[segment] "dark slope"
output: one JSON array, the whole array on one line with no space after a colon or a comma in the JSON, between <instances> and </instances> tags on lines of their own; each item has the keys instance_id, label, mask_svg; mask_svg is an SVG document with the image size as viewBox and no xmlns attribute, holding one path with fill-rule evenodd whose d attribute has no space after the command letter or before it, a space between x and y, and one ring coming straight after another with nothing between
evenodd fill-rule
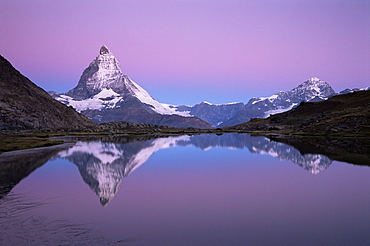
<instances>
[{"instance_id":1,"label":"dark slope","mask_svg":"<svg viewBox=\"0 0 370 246\"><path fill-rule=\"evenodd\" d=\"M13 67L4 57L0 56L0 129L11 130L20 130L24 129L41 130L88 130L97 126L84 116L73 109L55 100L45 91L33 83Z\"/></svg>"},{"instance_id":2,"label":"dark slope","mask_svg":"<svg viewBox=\"0 0 370 246\"><path fill-rule=\"evenodd\" d=\"M317 154L324 155L328 157L333 160L350 163L352 164L370 166L370 138L365 137L349 138L342 137L342 138L319 137L288 135L269 135L268 138L274 141L279 142L290 145L299 150L300 154Z\"/></svg>"}]
</instances>

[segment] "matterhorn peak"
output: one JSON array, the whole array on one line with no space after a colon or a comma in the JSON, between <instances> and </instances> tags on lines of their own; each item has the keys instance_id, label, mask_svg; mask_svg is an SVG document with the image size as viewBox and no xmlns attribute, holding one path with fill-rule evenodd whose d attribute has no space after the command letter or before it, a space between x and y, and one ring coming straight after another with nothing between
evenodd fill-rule
<instances>
[{"instance_id":1,"label":"matterhorn peak","mask_svg":"<svg viewBox=\"0 0 370 246\"><path fill-rule=\"evenodd\" d=\"M104 45L100 48L100 55L109 54L110 52L108 48Z\"/></svg>"},{"instance_id":2,"label":"matterhorn peak","mask_svg":"<svg viewBox=\"0 0 370 246\"><path fill-rule=\"evenodd\" d=\"M84 71L80 78L77 86L66 94L70 96L74 97L80 100L82 99L86 99L98 94L105 89L108 90L112 90L119 94L125 90L124 77L121 71L120 66L117 60L114 56L104 44L100 49L99 54L90 64Z\"/></svg>"},{"instance_id":3,"label":"matterhorn peak","mask_svg":"<svg viewBox=\"0 0 370 246\"><path fill-rule=\"evenodd\" d=\"M60 96L58 100L68 105L73 107L80 112L94 112L91 114L96 114L96 120L101 121L101 111L108 110L121 109L128 105L139 105L138 107L150 114L157 113L163 115L171 115L190 116L189 112L181 112L167 104L162 104L151 97L149 93L133 81L126 75L122 73L120 65L111 51L104 44L100 49L99 54L83 72L76 87ZM125 119L127 114L123 114L121 119ZM152 121L156 123L159 121Z\"/></svg>"}]
</instances>

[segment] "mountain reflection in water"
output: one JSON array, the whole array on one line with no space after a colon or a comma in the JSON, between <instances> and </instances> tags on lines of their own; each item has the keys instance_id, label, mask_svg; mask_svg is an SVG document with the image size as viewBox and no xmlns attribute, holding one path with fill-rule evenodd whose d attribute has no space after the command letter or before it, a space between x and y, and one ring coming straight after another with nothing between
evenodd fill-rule
<instances>
[{"instance_id":1,"label":"mountain reflection in water","mask_svg":"<svg viewBox=\"0 0 370 246\"><path fill-rule=\"evenodd\" d=\"M189 136L181 136L177 137L161 138L145 141L140 141L127 143L123 144L119 143L110 143L97 141L91 142L79 142L73 147L58 154L58 157L64 158L77 165L83 179L95 193L99 196L101 204L104 206L113 198L117 191L122 178L126 176L134 170L146 162L152 154L161 149L167 148L175 146L178 141L188 141Z\"/></svg>"},{"instance_id":2,"label":"mountain reflection in water","mask_svg":"<svg viewBox=\"0 0 370 246\"><path fill-rule=\"evenodd\" d=\"M247 148L251 153L262 154L266 154L282 160L288 160L298 165L313 174L316 174L328 168L333 161L326 156L313 154L302 154L295 148L285 144L272 141L264 137L255 137L245 134L226 134L219 136L212 134L202 134L204 135L187 136L187 135L163 138L159 138L143 141L137 141L125 143L104 142L100 141L82 142L78 142L72 147L59 153L56 157L63 158L68 160L77 166L83 179L96 194L100 198L100 202L103 206L107 205L117 192L122 179L144 163L158 150L178 146L195 146L203 150L207 150L216 147L235 149L242 149Z\"/></svg>"}]
</instances>

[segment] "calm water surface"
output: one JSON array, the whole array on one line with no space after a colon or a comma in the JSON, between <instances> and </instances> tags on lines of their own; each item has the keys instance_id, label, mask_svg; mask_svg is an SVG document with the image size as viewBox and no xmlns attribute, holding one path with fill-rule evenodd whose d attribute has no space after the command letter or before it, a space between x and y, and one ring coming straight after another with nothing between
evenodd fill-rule
<instances>
[{"instance_id":1,"label":"calm water surface","mask_svg":"<svg viewBox=\"0 0 370 246\"><path fill-rule=\"evenodd\" d=\"M370 245L370 199L370 176L369 167L333 161L323 155L303 155L293 147L261 137L253 137L243 134L225 134L221 136L209 135L171 137L125 143L96 141L78 142L72 147L55 154L43 165L31 173L12 188L3 188L0 203L0 245Z\"/></svg>"}]
</instances>

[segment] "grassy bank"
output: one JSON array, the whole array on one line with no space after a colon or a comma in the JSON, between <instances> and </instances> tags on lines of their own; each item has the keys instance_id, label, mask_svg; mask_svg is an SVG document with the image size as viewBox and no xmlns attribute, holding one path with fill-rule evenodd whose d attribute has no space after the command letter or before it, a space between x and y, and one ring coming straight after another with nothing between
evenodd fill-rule
<instances>
[{"instance_id":1,"label":"grassy bank","mask_svg":"<svg viewBox=\"0 0 370 246\"><path fill-rule=\"evenodd\" d=\"M19 150L28 149L58 145L65 142L57 137L63 138L69 136L77 139L80 137L85 139L97 137L107 137L111 136L118 137L128 137L137 138L138 136L157 137L162 137L178 135L206 133L206 132L202 130L176 129L169 129L164 131L149 131L143 130L129 131L125 131L112 133L107 131L99 132L47 132L49 133L41 132L34 132L30 131L24 132L0 133L0 153ZM208 131L207 133L212 133L212 131Z\"/></svg>"},{"instance_id":2,"label":"grassy bank","mask_svg":"<svg viewBox=\"0 0 370 246\"><path fill-rule=\"evenodd\" d=\"M0 135L0 153L10 151L11 151L34 148L45 147L61 144L64 142L61 140L55 139L51 139L47 137L40 135L42 136L22 135Z\"/></svg>"}]
</instances>

